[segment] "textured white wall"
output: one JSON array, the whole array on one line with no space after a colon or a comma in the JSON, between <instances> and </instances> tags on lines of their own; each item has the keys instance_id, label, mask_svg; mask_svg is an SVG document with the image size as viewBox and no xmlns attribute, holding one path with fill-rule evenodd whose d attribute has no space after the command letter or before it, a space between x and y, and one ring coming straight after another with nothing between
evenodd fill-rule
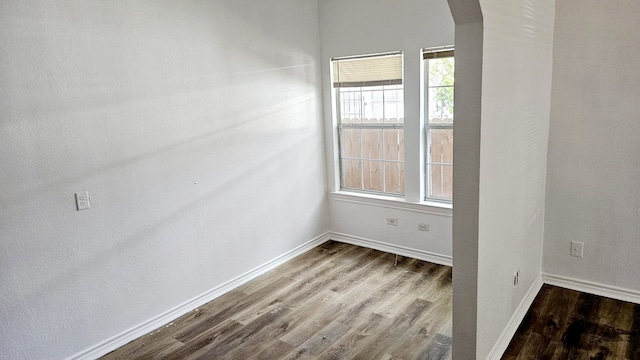
<instances>
[{"instance_id":1,"label":"textured white wall","mask_svg":"<svg viewBox=\"0 0 640 360\"><path fill-rule=\"evenodd\" d=\"M329 191L339 190L338 177L334 170L337 166L337 148L332 137L337 136L332 118L331 85L329 74L330 58L335 57L395 51L404 51L405 127L405 158L407 202L420 202L423 197L419 179L424 164L419 150L421 133L420 108L420 69L421 65L420 52L422 48L453 44L454 24L446 0L320 0L319 4L324 93L324 110L328 167ZM386 208L367 205L359 205L331 200L331 226L332 230L400 246L406 246L451 257L451 218L417 213L407 210L390 211ZM390 228L386 223L386 216L399 216L401 226ZM417 231L417 222L425 222L431 225L430 235Z\"/></svg>"},{"instance_id":2,"label":"textured white wall","mask_svg":"<svg viewBox=\"0 0 640 360\"><path fill-rule=\"evenodd\" d=\"M331 230L338 233L345 234L382 242L391 245L425 252L432 256L432 261L446 264L450 264L452 251L452 215L448 210L435 211L427 213L422 209L404 209L390 201L383 205L373 204L361 199L347 199L343 196L330 196ZM387 224L387 217L398 218L398 226L391 226ZM418 230L417 223L426 223L430 226L428 232Z\"/></svg>"},{"instance_id":3,"label":"textured white wall","mask_svg":"<svg viewBox=\"0 0 640 360\"><path fill-rule=\"evenodd\" d=\"M624 1L568 0L558 1L554 47L554 60L549 147L543 271L557 275L640 291L640 248L637 243L640 238L640 128L638 117L640 111L640 64L637 60L640 55L640 1ZM569 257L571 240L584 242L584 258Z\"/></svg>"},{"instance_id":4,"label":"textured white wall","mask_svg":"<svg viewBox=\"0 0 640 360\"><path fill-rule=\"evenodd\" d=\"M456 71L454 135L456 140L454 144L454 196L456 204L453 210L453 222L452 226L453 240L453 335L452 354L454 360L476 359L477 315L479 310L477 305L478 269L478 247L480 139L482 92L483 27L482 14L478 0L448 0L455 21Z\"/></svg>"},{"instance_id":5,"label":"textured white wall","mask_svg":"<svg viewBox=\"0 0 640 360\"><path fill-rule=\"evenodd\" d=\"M485 359L541 270L544 222L545 186L552 69L552 59L555 0L539 1L531 0L512 2L496 0L480 0L484 21L484 31L480 161L478 247L478 315L477 358ZM514 287L512 276L517 269L521 270L519 286Z\"/></svg>"},{"instance_id":6,"label":"textured white wall","mask_svg":"<svg viewBox=\"0 0 640 360\"><path fill-rule=\"evenodd\" d=\"M0 359L62 359L138 324L298 246L328 229L319 60L318 10L316 1L274 0L266 2L243 0L204 2L10 0L0 5L0 325ZM92 209L76 212L73 193L88 189L92 200Z\"/></svg>"},{"instance_id":7,"label":"textured white wall","mask_svg":"<svg viewBox=\"0 0 640 360\"><path fill-rule=\"evenodd\" d=\"M554 1L505 2L496 0L448 0L456 22L456 115L454 155L454 197L456 201L453 224L454 272L453 359L485 359L500 339L512 316L541 271L544 218L545 182L551 86L554 13ZM514 287L512 276L517 269L521 270L520 285Z\"/></svg>"}]
</instances>

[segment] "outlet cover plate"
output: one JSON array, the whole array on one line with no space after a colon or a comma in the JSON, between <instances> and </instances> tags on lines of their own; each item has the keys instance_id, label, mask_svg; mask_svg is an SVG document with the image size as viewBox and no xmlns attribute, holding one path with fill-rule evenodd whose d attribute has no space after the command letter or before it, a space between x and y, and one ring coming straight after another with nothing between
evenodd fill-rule
<instances>
[{"instance_id":1,"label":"outlet cover plate","mask_svg":"<svg viewBox=\"0 0 640 360\"><path fill-rule=\"evenodd\" d=\"M583 256L584 243L582 242L572 241L571 244L571 256L575 257L579 257L582 258Z\"/></svg>"},{"instance_id":2,"label":"outlet cover plate","mask_svg":"<svg viewBox=\"0 0 640 360\"><path fill-rule=\"evenodd\" d=\"M88 194L88 190L83 192L75 193L76 205L78 211L91 208L90 207L90 199Z\"/></svg>"}]
</instances>

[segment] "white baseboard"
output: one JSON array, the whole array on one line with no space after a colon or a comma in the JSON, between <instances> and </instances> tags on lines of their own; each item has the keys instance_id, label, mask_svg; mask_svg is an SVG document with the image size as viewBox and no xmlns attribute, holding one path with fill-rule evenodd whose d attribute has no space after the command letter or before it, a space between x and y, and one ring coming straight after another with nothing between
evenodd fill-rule
<instances>
[{"instance_id":1,"label":"white baseboard","mask_svg":"<svg viewBox=\"0 0 640 360\"><path fill-rule=\"evenodd\" d=\"M511 318L492 349L486 359L489 360L499 360L504 353L534 300L543 285L542 276L538 275L522 300L516 309Z\"/></svg>"},{"instance_id":2,"label":"white baseboard","mask_svg":"<svg viewBox=\"0 0 640 360\"><path fill-rule=\"evenodd\" d=\"M120 333L100 343L82 351L68 358L68 360L91 359L95 359L108 353L160 327L230 291L251 280L271 270L281 264L329 240L328 233L324 233L284 254L212 289L142 323Z\"/></svg>"},{"instance_id":3,"label":"white baseboard","mask_svg":"<svg viewBox=\"0 0 640 360\"><path fill-rule=\"evenodd\" d=\"M501 358L523 319L541 288L543 284L547 284L587 293L630 302L640 304L640 291L631 290L573 278L546 273L541 273L534 282L516 310L491 351L487 357L487 360L497 360Z\"/></svg>"},{"instance_id":4,"label":"white baseboard","mask_svg":"<svg viewBox=\"0 0 640 360\"><path fill-rule=\"evenodd\" d=\"M369 248L448 266L452 266L452 257L364 238L336 232L326 232L286 253L179 305L142 323L120 333L70 357L66 360L95 359L112 351L160 327L259 276L311 249L331 239L337 241ZM621 288L547 273L543 273L536 278L487 357L488 360L500 359L507 347L543 284L547 284L624 301L640 304L640 291Z\"/></svg>"},{"instance_id":5,"label":"white baseboard","mask_svg":"<svg viewBox=\"0 0 640 360\"><path fill-rule=\"evenodd\" d=\"M552 285L578 291L606 297L629 302L640 304L640 291L632 290L583 280L546 273L543 273L543 279L546 284Z\"/></svg>"},{"instance_id":6,"label":"white baseboard","mask_svg":"<svg viewBox=\"0 0 640 360\"><path fill-rule=\"evenodd\" d=\"M329 232L328 237L329 239L354 245L370 248L381 251L400 255L447 266L452 266L452 257L450 256L433 253L421 250L414 249L396 245L369 239L336 232Z\"/></svg>"}]
</instances>

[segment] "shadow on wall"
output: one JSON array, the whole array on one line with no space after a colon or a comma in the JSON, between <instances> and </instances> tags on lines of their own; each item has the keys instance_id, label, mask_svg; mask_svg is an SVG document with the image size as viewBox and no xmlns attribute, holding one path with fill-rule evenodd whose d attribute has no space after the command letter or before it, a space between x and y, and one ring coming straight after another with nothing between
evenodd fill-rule
<instances>
[{"instance_id":1,"label":"shadow on wall","mask_svg":"<svg viewBox=\"0 0 640 360\"><path fill-rule=\"evenodd\" d=\"M15 31L5 35L20 40L8 44L1 71L4 79L22 85L21 92L13 92L14 96L27 98L20 107L13 101L3 109L10 113L31 113L31 120L43 119L53 113L66 116L86 110L106 109L160 99L177 98L179 94L207 92L219 88L227 89L251 81L253 76L267 73L289 71L285 75L313 86L317 85L315 62L318 50L310 44L304 49L291 40L291 35L269 25L263 18L263 14L249 14L246 9L257 8L246 1L187 2L158 4L152 11L132 5L112 2L103 4L87 2L69 4L65 3L56 4L55 10L34 4L27 9L31 16L21 19L30 27L30 31ZM12 71L12 67L29 69L29 76L21 76L21 71ZM42 98L32 99L38 88L44 89ZM296 20L287 17L282 20L290 23ZM7 119L24 120L9 115ZM20 58L20 54L37 55ZM56 73L60 73L60 78L51 78Z\"/></svg>"},{"instance_id":2,"label":"shadow on wall","mask_svg":"<svg viewBox=\"0 0 640 360\"><path fill-rule=\"evenodd\" d=\"M26 212L40 198L42 194L50 192L54 189L66 188L70 183L82 183L91 178L103 176L108 173L117 172L126 167L132 167L154 159L158 161L172 153L178 154L198 145L204 149L223 141L234 130L248 129L254 126L259 126L261 121L269 120L267 116L274 116L279 113L295 107L305 105L314 100L314 93L309 93L295 97L259 110L254 110L238 116L238 120L224 127L183 140L174 143L165 147L133 156L108 164L97 169L93 169L78 173L74 175L43 183L35 187L22 190L16 186L14 191L7 191L5 196L0 199L3 203L21 205ZM16 217L23 216L19 213L15 213Z\"/></svg>"},{"instance_id":3,"label":"shadow on wall","mask_svg":"<svg viewBox=\"0 0 640 360\"><path fill-rule=\"evenodd\" d=\"M248 196L257 201L252 201L251 213L245 213L241 224L233 224L219 219L229 220L232 205L223 209L217 208L217 212L207 213L207 218L202 222L209 222L212 227L227 226L233 229L225 239L210 239L213 246L209 249L188 249L190 253L199 252L202 259L206 262L207 254L216 250L215 243L219 241L233 243L242 239L242 234L247 231L246 223L262 227L273 207L271 203L259 200L259 194L247 194L245 190L247 182L254 183L254 179L263 180L277 178L282 180L278 187L282 193L276 195L282 199L290 199L302 193L306 183L296 183L296 176L281 177L283 164L298 160L298 169L303 173L311 174L314 170L303 165L296 154L305 149L314 134L306 136L257 165L237 175L222 185L160 219L156 219L153 224L145 224L145 228L134 234L111 243L109 249L103 250L63 273L47 280L45 285L26 293L14 303L19 306L8 306L10 313L18 314L30 308L40 308L33 305L38 302L47 303L57 292L61 297L70 289L74 289L73 284L80 284L82 279L91 278L90 274L109 266L116 258L130 257L129 262L132 266L131 277L117 279L120 284L127 284L130 291L146 279L137 278L135 267L137 260L134 255L144 252L145 247L162 245L157 242L152 243L159 233L197 211L213 203L222 204L232 204L241 195ZM179 254L184 244L177 240L170 245L175 245L174 249L167 248L165 261L180 262ZM193 268L185 277L197 274L198 263L188 263L184 265ZM320 210L321 204L311 202L307 204L315 209L313 213L317 214ZM163 271L162 259L158 259L156 266L159 272ZM229 278L240 274L232 273L225 276ZM129 252L134 248L140 248L141 251ZM119 304L113 304L115 311ZM102 308L94 310L106 311ZM93 326L87 322L88 327Z\"/></svg>"},{"instance_id":4,"label":"shadow on wall","mask_svg":"<svg viewBox=\"0 0 640 360\"><path fill-rule=\"evenodd\" d=\"M177 2L6 2L0 15L1 42L0 77L6 96L0 96L0 163L0 214L0 322L12 324L0 330L7 356L61 357L98 342L272 259L326 230L327 204L318 56L318 28L301 22L317 19L317 7L311 2L276 1L267 5L245 0L223 0L212 2L189 1ZM75 212L72 192L87 190L95 198L89 211Z\"/></svg>"}]
</instances>

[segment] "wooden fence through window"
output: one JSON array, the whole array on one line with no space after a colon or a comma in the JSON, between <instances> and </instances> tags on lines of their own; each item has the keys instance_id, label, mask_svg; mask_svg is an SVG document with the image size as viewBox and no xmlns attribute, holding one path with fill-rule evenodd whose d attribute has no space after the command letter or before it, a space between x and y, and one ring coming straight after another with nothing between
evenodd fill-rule
<instances>
[{"instance_id":1,"label":"wooden fence through window","mask_svg":"<svg viewBox=\"0 0 640 360\"><path fill-rule=\"evenodd\" d=\"M341 163L344 188L362 190L405 194L404 129L356 129L344 128L341 133L341 142L342 154ZM448 129L431 130L431 158L434 162L448 165L431 165L429 173L430 177L428 195L434 197L446 199L452 199L453 139L452 130ZM347 122L367 122L368 118L356 121L351 120Z\"/></svg>"}]
</instances>

